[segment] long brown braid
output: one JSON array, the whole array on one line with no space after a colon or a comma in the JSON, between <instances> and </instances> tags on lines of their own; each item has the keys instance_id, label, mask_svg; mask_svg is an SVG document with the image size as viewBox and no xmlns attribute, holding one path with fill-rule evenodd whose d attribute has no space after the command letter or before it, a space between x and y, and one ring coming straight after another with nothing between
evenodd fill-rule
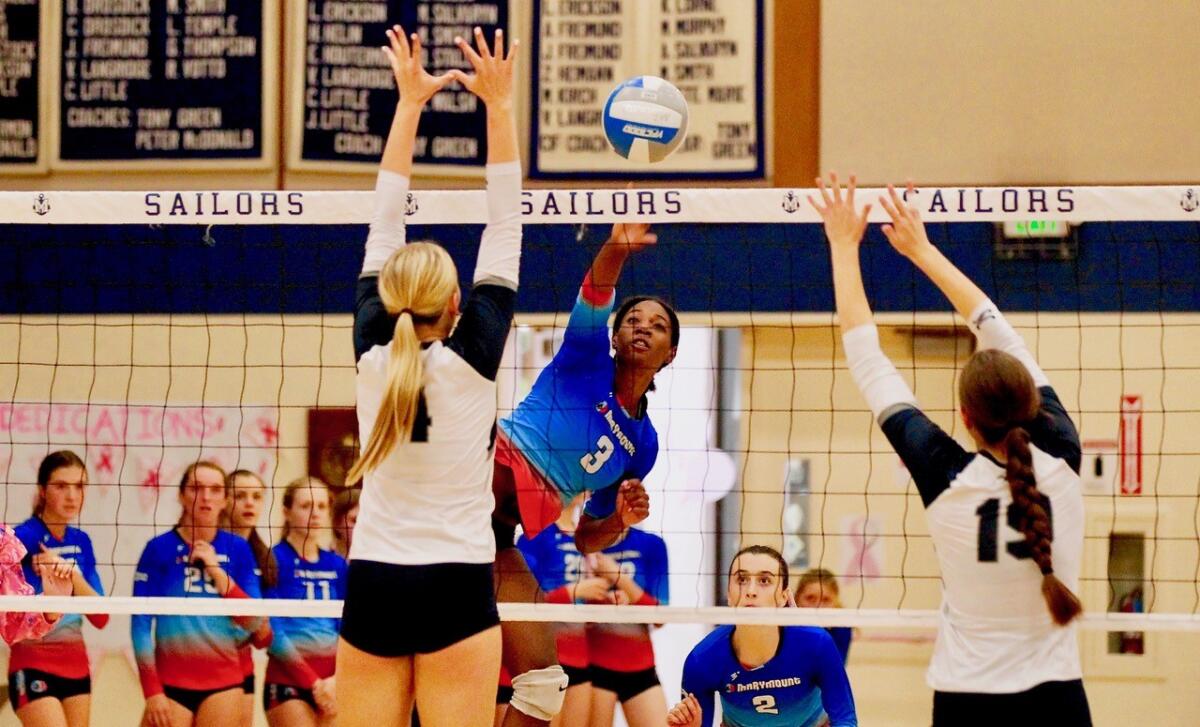
<instances>
[{"instance_id":1,"label":"long brown braid","mask_svg":"<svg viewBox=\"0 0 1200 727\"><path fill-rule=\"evenodd\" d=\"M1052 556L1053 533L1048 498L1038 490L1030 446L1030 436L1026 427L1040 415L1041 398L1031 375L1015 357L998 350L984 350L975 353L964 367L960 381L960 398L965 415L987 444L1002 447L1006 455L1006 478L1010 487L1016 521L1013 526L1024 535L1029 554L1043 574L1042 592L1054 621L1061 626L1067 624L1082 612L1082 604L1066 585L1054 575Z\"/></svg>"}]
</instances>

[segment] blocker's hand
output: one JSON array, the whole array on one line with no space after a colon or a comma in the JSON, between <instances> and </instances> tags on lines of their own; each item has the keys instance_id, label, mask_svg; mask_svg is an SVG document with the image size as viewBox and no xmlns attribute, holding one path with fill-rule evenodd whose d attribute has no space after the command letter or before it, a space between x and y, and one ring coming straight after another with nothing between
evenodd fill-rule
<instances>
[{"instance_id":1,"label":"blocker's hand","mask_svg":"<svg viewBox=\"0 0 1200 727\"><path fill-rule=\"evenodd\" d=\"M911 259L932 246L928 237L917 207L906 202L896 191L893 185L889 184L887 197L881 197L879 201L892 220L892 224L884 224L881 229L891 245L901 254ZM910 198L916 190L911 180L906 185Z\"/></svg>"},{"instance_id":2,"label":"blocker's hand","mask_svg":"<svg viewBox=\"0 0 1200 727\"><path fill-rule=\"evenodd\" d=\"M867 218L871 208L870 204L865 205L859 213L855 208L856 177L852 174L844 195L836 172L829 172L830 185L828 189L823 179L819 177L815 180L823 202L819 203L810 195L807 200L823 219L825 231L831 246L835 248L857 248L863 237L867 224Z\"/></svg>"},{"instance_id":3,"label":"blocker's hand","mask_svg":"<svg viewBox=\"0 0 1200 727\"><path fill-rule=\"evenodd\" d=\"M403 28L398 24L385 31L390 45L381 47L390 63L400 96L401 103L410 103L421 107L452 79L452 74L448 73L432 77L421 64L421 43L418 35L414 33L406 36Z\"/></svg>"},{"instance_id":4,"label":"blocker's hand","mask_svg":"<svg viewBox=\"0 0 1200 727\"><path fill-rule=\"evenodd\" d=\"M475 49L461 36L455 39L458 46L474 70L474 74L467 74L457 68L449 72L451 76L490 107L496 105L511 106L513 100L514 72L519 41L513 40L505 54L503 30L496 30L492 47L490 49L481 27L475 27L474 32Z\"/></svg>"}]
</instances>

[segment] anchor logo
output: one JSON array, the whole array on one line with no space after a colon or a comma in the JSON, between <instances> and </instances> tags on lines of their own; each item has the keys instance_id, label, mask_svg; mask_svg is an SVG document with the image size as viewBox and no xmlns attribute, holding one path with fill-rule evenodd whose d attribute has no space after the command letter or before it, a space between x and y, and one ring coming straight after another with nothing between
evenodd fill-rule
<instances>
[{"instance_id":1,"label":"anchor logo","mask_svg":"<svg viewBox=\"0 0 1200 727\"><path fill-rule=\"evenodd\" d=\"M51 209L47 196L43 193L39 193L35 198L33 209L38 216L43 216L49 213Z\"/></svg>"},{"instance_id":2,"label":"anchor logo","mask_svg":"<svg viewBox=\"0 0 1200 727\"><path fill-rule=\"evenodd\" d=\"M794 192L788 191L783 198L782 207L788 214L795 213L800 207L800 201Z\"/></svg>"},{"instance_id":3,"label":"anchor logo","mask_svg":"<svg viewBox=\"0 0 1200 727\"><path fill-rule=\"evenodd\" d=\"M1200 207L1200 195L1192 188L1188 188L1182 196L1180 203L1181 207L1187 212L1193 212Z\"/></svg>"}]
</instances>

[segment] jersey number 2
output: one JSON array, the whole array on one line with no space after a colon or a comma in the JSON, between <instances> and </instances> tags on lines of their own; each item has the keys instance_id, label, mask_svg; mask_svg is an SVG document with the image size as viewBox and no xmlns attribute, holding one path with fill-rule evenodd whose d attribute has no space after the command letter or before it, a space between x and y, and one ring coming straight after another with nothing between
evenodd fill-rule
<instances>
[{"instance_id":1,"label":"jersey number 2","mask_svg":"<svg viewBox=\"0 0 1200 727\"><path fill-rule=\"evenodd\" d=\"M757 696L752 699L752 703L755 707L756 712L767 714L779 714L779 710L776 706L776 700L771 694Z\"/></svg>"},{"instance_id":2,"label":"jersey number 2","mask_svg":"<svg viewBox=\"0 0 1200 727\"><path fill-rule=\"evenodd\" d=\"M999 536L998 529L1000 502L999 498L990 498L977 508L976 513L979 518L978 545L977 558L979 562L997 562ZM1016 559L1027 559L1033 556L1028 543L1023 539L1006 542L1006 551ZM1020 522L1020 512L1011 502L1006 510L1006 519L1009 526L1014 529L1018 529ZM1051 541L1053 538L1053 518L1049 499L1043 496L1042 504L1046 511L1051 525Z\"/></svg>"},{"instance_id":3,"label":"jersey number 2","mask_svg":"<svg viewBox=\"0 0 1200 727\"><path fill-rule=\"evenodd\" d=\"M587 454L580 458L580 464L587 474L594 474L599 471L612 455L614 451L614 442L606 435L601 435L596 442L596 450Z\"/></svg>"}]
</instances>

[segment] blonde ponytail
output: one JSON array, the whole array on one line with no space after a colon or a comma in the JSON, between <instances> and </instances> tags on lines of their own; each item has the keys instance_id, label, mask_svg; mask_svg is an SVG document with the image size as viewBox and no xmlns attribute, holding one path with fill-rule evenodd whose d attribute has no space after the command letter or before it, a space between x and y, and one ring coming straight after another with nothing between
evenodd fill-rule
<instances>
[{"instance_id":1,"label":"blonde ponytail","mask_svg":"<svg viewBox=\"0 0 1200 727\"><path fill-rule=\"evenodd\" d=\"M388 259L380 273L379 282L380 297L388 312L397 316L387 363L386 386L373 428L361 455L345 478L347 486L357 482L368 472L378 467L395 448L411 439L423 378L423 367L420 342L415 329L415 322L434 323L442 317L451 298L457 290L457 271L448 253L438 245L430 243L413 243L399 249Z\"/></svg>"}]
</instances>

